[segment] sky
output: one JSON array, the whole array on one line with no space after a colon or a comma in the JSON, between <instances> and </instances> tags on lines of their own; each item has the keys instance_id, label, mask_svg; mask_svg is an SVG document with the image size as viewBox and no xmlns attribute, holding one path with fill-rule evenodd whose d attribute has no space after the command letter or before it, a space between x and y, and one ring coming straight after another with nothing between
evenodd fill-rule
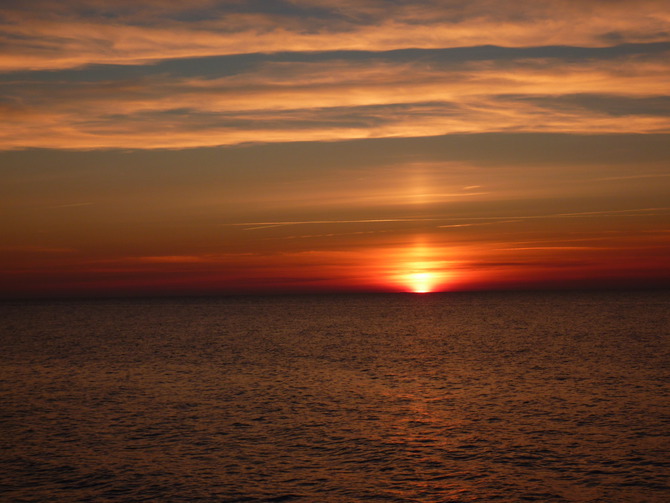
<instances>
[{"instance_id":1,"label":"sky","mask_svg":"<svg viewBox=\"0 0 670 503\"><path fill-rule=\"evenodd\" d=\"M670 287L670 3L666 0L441 0L233 0L221 1L107 0L2 1L0 13L0 298L26 297L351 292L414 292L515 289Z\"/></svg>"}]
</instances>

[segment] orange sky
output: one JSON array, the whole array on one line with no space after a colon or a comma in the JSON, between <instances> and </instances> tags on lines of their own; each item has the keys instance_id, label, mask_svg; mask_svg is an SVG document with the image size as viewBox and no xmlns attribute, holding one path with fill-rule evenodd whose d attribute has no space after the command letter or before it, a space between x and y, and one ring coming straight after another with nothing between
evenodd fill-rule
<instances>
[{"instance_id":1,"label":"orange sky","mask_svg":"<svg viewBox=\"0 0 670 503\"><path fill-rule=\"evenodd\" d=\"M2 297L360 291L442 291L484 289L670 286L670 6L664 1L561 1L531 2L473 1L409 2L298 0L271 3L198 1L179 6L157 0L142 2L77 0L61 2L9 2L0 9L0 36L6 49L0 59L0 174L0 293Z\"/></svg>"}]
</instances>

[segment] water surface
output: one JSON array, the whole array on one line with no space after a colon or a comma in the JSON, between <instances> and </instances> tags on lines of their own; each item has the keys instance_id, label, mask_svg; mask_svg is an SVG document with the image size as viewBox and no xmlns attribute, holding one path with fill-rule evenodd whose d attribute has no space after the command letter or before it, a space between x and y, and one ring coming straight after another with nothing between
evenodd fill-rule
<instances>
[{"instance_id":1,"label":"water surface","mask_svg":"<svg viewBox=\"0 0 670 503\"><path fill-rule=\"evenodd\" d=\"M305 296L200 299L10 302L0 305L0 364L1 408L0 501L212 501L397 502L478 501L670 502L669 460L670 294L666 292L558 293Z\"/></svg>"}]
</instances>

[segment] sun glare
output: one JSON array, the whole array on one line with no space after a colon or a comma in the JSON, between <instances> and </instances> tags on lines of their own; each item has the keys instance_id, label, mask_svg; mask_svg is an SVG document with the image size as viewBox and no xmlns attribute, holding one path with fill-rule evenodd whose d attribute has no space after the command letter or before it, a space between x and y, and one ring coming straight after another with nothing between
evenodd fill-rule
<instances>
[{"instance_id":1,"label":"sun glare","mask_svg":"<svg viewBox=\"0 0 670 503\"><path fill-rule=\"evenodd\" d=\"M435 286L436 280L434 273L424 272L420 273L415 273L408 275L408 284L412 292L417 293L428 293L432 291Z\"/></svg>"},{"instance_id":2,"label":"sun glare","mask_svg":"<svg viewBox=\"0 0 670 503\"><path fill-rule=\"evenodd\" d=\"M423 238L412 246L399 250L392 260L390 269L391 273L388 277L398 291L410 292L420 294L443 291L450 286L454 276L453 270L458 263L451 259L451 252L442 248L428 245Z\"/></svg>"}]
</instances>

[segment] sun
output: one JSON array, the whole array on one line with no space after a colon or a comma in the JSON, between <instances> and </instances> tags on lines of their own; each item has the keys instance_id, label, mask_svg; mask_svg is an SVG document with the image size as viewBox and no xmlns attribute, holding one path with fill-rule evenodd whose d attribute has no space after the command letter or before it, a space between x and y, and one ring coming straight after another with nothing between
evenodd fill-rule
<instances>
[{"instance_id":1,"label":"sun","mask_svg":"<svg viewBox=\"0 0 670 503\"><path fill-rule=\"evenodd\" d=\"M429 246L422 241L418 241L415 245L407 248L401 249L390 264L388 278L393 285L393 290L421 294L445 291L445 288L450 289L454 274L454 269L458 266L457 262L451 259L449 250Z\"/></svg>"},{"instance_id":2,"label":"sun","mask_svg":"<svg viewBox=\"0 0 670 503\"><path fill-rule=\"evenodd\" d=\"M427 293L432 292L437 281L436 275L434 273L426 272L411 273L407 277L407 283L411 291L415 293Z\"/></svg>"}]
</instances>

